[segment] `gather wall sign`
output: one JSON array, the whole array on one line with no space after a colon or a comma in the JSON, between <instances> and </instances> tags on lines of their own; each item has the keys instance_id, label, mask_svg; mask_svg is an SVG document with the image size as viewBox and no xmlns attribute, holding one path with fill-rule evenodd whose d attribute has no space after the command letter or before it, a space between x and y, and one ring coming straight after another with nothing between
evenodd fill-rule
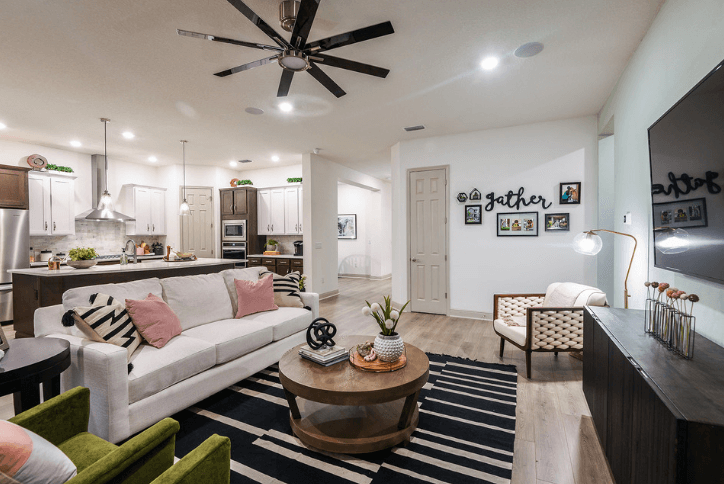
<instances>
[{"instance_id":1,"label":"gather wall sign","mask_svg":"<svg viewBox=\"0 0 724 484\"><path fill-rule=\"evenodd\" d=\"M545 198L539 195L533 195L529 198L523 197L525 189L522 187L516 192L510 190L504 195L496 196L494 192L490 192L485 196L488 201L484 209L489 212L494 210L496 203L512 209L518 210L522 204L525 208L530 205L541 204L542 208L545 209L549 208L552 204L552 202L547 202Z\"/></svg>"}]
</instances>

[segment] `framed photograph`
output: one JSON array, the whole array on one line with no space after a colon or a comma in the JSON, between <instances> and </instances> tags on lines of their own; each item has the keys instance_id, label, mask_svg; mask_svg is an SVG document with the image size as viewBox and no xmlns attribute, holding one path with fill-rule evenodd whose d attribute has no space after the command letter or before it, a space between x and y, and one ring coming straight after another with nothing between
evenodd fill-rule
<instances>
[{"instance_id":1,"label":"framed photograph","mask_svg":"<svg viewBox=\"0 0 724 484\"><path fill-rule=\"evenodd\" d=\"M581 182L568 182L564 183L560 183L559 196L559 204L565 205L580 204L581 196Z\"/></svg>"},{"instance_id":2,"label":"framed photograph","mask_svg":"<svg viewBox=\"0 0 724 484\"><path fill-rule=\"evenodd\" d=\"M0 350L5 350L9 349L9 345L8 340L3 331L2 326L0 326Z\"/></svg>"},{"instance_id":3,"label":"framed photograph","mask_svg":"<svg viewBox=\"0 0 724 484\"><path fill-rule=\"evenodd\" d=\"M465 225L472 224L482 224L482 205L465 205Z\"/></svg>"},{"instance_id":4,"label":"framed photograph","mask_svg":"<svg viewBox=\"0 0 724 484\"><path fill-rule=\"evenodd\" d=\"M551 214L545 214L545 231L570 231L569 222L569 213L553 213Z\"/></svg>"},{"instance_id":5,"label":"framed photograph","mask_svg":"<svg viewBox=\"0 0 724 484\"><path fill-rule=\"evenodd\" d=\"M512 213L497 213L497 236L513 236L517 237L524 236L538 236L538 212L516 212Z\"/></svg>"},{"instance_id":6,"label":"framed photograph","mask_svg":"<svg viewBox=\"0 0 724 484\"><path fill-rule=\"evenodd\" d=\"M338 214L338 239L357 239L356 214Z\"/></svg>"},{"instance_id":7,"label":"framed photograph","mask_svg":"<svg viewBox=\"0 0 724 484\"><path fill-rule=\"evenodd\" d=\"M707 227L708 225L706 202L706 198L698 198L689 200L680 200L669 202L653 204L654 215L654 227L690 228L701 227Z\"/></svg>"}]
</instances>

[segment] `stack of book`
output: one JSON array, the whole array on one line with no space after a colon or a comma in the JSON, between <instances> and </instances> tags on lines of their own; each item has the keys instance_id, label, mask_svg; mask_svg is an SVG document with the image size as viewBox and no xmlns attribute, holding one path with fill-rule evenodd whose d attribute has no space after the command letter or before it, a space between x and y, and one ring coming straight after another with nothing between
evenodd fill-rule
<instances>
[{"instance_id":1,"label":"stack of book","mask_svg":"<svg viewBox=\"0 0 724 484\"><path fill-rule=\"evenodd\" d=\"M349 358L348 353L345 347L335 346L330 348L326 347L316 350L312 349L307 345L300 348L299 353L301 357L323 366L329 366L346 360Z\"/></svg>"}]
</instances>

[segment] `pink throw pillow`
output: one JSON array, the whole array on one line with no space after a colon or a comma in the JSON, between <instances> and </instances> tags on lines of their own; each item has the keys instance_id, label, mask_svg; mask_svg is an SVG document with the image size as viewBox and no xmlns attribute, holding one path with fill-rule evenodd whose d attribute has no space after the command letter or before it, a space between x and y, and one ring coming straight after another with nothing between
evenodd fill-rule
<instances>
[{"instance_id":1,"label":"pink throw pillow","mask_svg":"<svg viewBox=\"0 0 724 484\"><path fill-rule=\"evenodd\" d=\"M139 332L148 343L157 348L162 348L174 337L181 334L182 330L180 321L178 317L163 299L153 294L149 293L148 297L143 300L135 300L125 299L126 309Z\"/></svg>"},{"instance_id":2,"label":"pink throw pillow","mask_svg":"<svg viewBox=\"0 0 724 484\"><path fill-rule=\"evenodd\" d=\"M234 279L238 300L238 311L236 315L236 319L255 313L264 311L277 310L278 306L274 304L274 298L273 277L269 275L257 281L250 281Z\"/></svg>"}]
</instances>

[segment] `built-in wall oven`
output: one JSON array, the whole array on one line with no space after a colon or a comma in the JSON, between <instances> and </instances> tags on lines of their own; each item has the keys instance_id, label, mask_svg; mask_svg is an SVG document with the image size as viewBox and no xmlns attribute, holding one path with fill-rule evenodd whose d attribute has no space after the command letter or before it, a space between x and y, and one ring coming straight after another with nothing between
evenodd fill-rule
<instances>
[{"instance_id":1,"label":"built-in wall oven","mask_svg":"<svg viewBox=\"0 0 724 484\"><path fill-rule=\"evenodd\" d=\"M246 242L222 242L222 259L231 259L239 262L235 262L236 267L246 267L246 255L247 257Z\"/></svg>"},{"instance_id":2,"label":"built-in wall oven","mask_svg":"<svg viewBox=\"0 0 724 484\"><path fill-rule=\"evenodd\" d=\"M247 221L243 219L237 219L235 220L222 220L222 242L247 242Z\"/></svg>"}]
</instances>

